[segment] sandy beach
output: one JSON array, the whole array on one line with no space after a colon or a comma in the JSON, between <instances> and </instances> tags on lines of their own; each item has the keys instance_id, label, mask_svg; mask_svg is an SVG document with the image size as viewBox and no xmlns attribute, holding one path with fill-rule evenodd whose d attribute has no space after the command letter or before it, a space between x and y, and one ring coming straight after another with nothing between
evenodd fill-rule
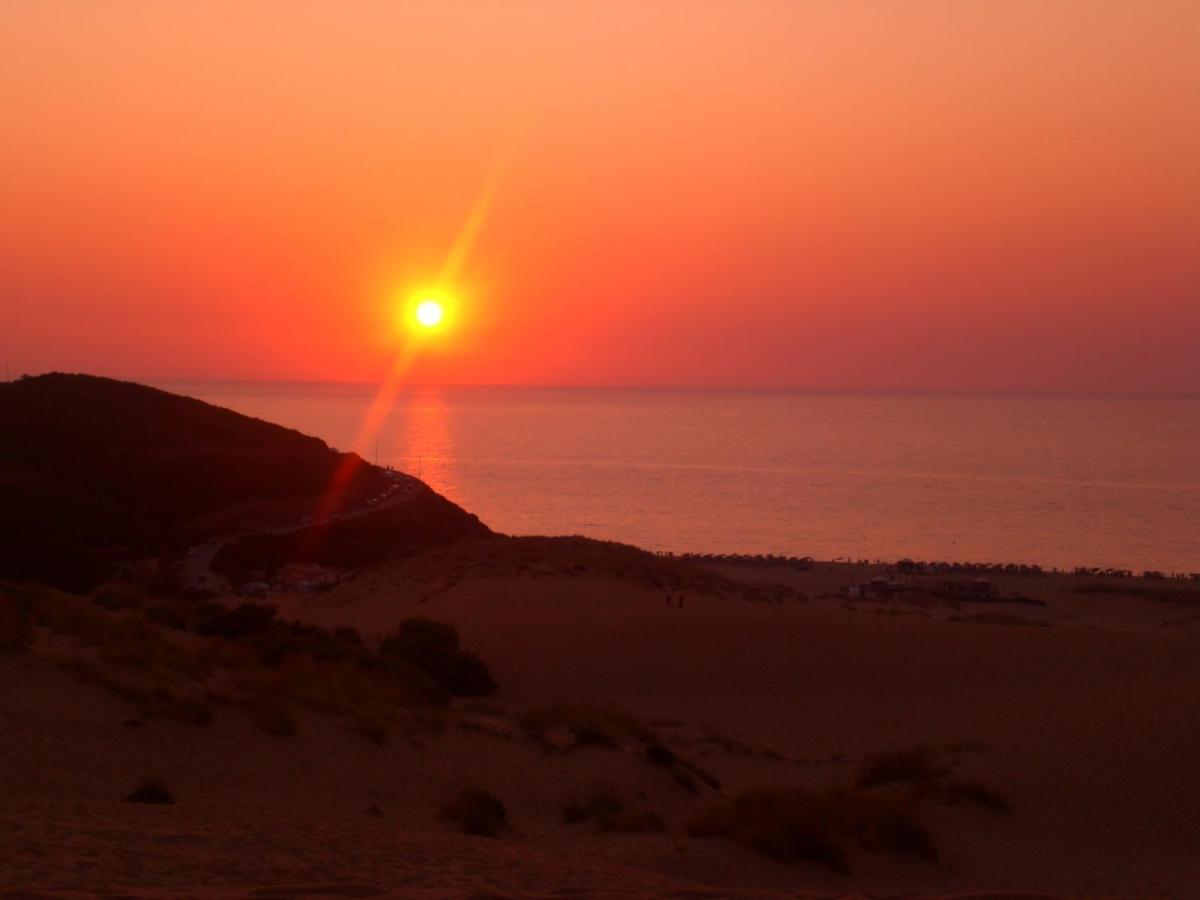
<instances>
[{"instance_id":1,"label":"sandy beach","mask_svg":"<svg viewBox=\"0 0 1200 900\"><path fill-rule=\"evenodd\" d=\"M0 697L2 796L0 872L7 888L59 895L98 890L132 895L295 896L635 895L702 896L1188 896L1200 889L1200 800L1192 751L1200 740L1197 592L1185 583L1125 580L1120 593L1081 593L1075 575L998 578L995 593L1022 596L1021 602L964 602L934 595L913 575L910 590L885 598L849 599L845 589L885 570L823 563L803 572L784 566L692 566L646 557L639 569L624 554L574 541L511 545L502 541L463 545L372 568L328 592L275 596L282 617L358 629L369 645L412 614L450 623L486 662L500 688L494 697L408 713L371 741L328 710L297 708L297 734L267 734L242 707L220 704L214 681L206 686L212 721L196 724L138 712L101 683L81 684L71 638L45 634L32 651L0 657L7 689ZM853 786L874 757L915 748L936 759L944 782L985 784L1005 802L1006 812L930 794L915 808L936 845L936 860L847 846L849 875L812 861L778 862L734 841L691 834L696 816L748 789ZM649 760L639 741L588 742L564 731L533 736L527 716L554 707L619 711L711 781L684 781ZM641 834L564 822L563 805L594 790L601 783L661 823ZM509 822L497 838L466 835L438 812L465 787L486 790L504 802ZM124 803L125 794L150 777L170 787L170 805ZM1174 602L1137 595L1148 588L1175 591Z\"/></svg>"}]
</instances>

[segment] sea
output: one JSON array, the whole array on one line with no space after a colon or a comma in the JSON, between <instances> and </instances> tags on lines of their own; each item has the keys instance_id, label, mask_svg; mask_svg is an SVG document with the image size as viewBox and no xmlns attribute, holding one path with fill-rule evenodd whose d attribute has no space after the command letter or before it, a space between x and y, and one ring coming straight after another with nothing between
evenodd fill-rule
<instances>
[{"instance_id":1,"label":"sea","mask_svg":"<svg viewBox=\"0 0 1200 900\"><path fill-rule=\"evenodd\" d=\"M415 475L498 531L511 534L574 534L629 543L655 551L788 555L830 559L900 559L1027 563L1060 568L1090 566L1171 572L1200 572L1200 397L1080 397L541 387L409 387L402 390L377 429L354 445L378 390L370 385L262 382L163 382L158 386L320 437L333 446Z\"/></svg>"}]
</instances>

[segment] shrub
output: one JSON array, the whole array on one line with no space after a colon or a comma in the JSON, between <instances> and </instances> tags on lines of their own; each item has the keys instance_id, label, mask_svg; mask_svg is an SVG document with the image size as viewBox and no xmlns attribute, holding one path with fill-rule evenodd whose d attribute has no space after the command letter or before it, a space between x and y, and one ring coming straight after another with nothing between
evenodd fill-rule
<instances>
[{"instance_id":1,"label":"shrub","mask_svg":"<svg viewBox=\"0 0 1200 900\"><path fill-rule=\"evenodd\" d=\"M525 733L536 739L546 741L555 731L569 734L576 744L590 744L608 747L615 747L625 740L639 741L649 746L657 744L657 738L653 731L630 713L613 706L570 705L558 704L552 706L531 710L522 716L520 724Z\"/></svg>"},{"instance_id":2,"label":"shrub","mask_svg":"<svg viewBox=\"0 0 1200 900\"><path fill-rule=\"evenodd\" d=\"M646 756L653 764L666 767L675 765L678 761L675 753L668 748L658 743L652 743L646 746Z\"/></svg>"},{"instance_id":3,"label":"shrub","mask_svg":"<svg viewBox=\"0 0 1200 900\"><path fill-rule=\"evenodd\" d=\"M930 862L937 861L939 854L931 833L915 818L910 809L894 804L877 804L871 804L856 817L855 827L861 844L865 849L876 852L886 852L904 855L913 855Z\"/></svg>"},{"instance_id":4,"label":"shrub","mask_svg":"<svg viewBox=\"0 0 1200 900\"><path fill-rule=\"evenodd\" d=\"M680 762L684 768L694 775L702 782L714 791L720 791L722 785L719 779L714 775L693 762L685 760Z\"/></svg>"},{"instance_id":5,"label":"shrub","mask_svg":"<svg viewBox=\"0 0 1200 900\"><path fill-rule=\"evenodd\" d=\"M502 802L488 791L475 789L466 789L441 808L440 815L442 819L459 823L466 834L495 838L500 836L501 830L507 826L507 812Z\"/></svg>"},{"instance_id":6,"label":"shrub","mask_svg":"<svg viewBox=\"0 0 1200 900\"><path fill-rule=\"evenodd\" d=\"M1011 813L1011 806L1006 798L995 789L977 782L955 782L946 786L941 793L942 798L947 802L954 804L963 802L972 803L993 812L1004 813Z\"/></svg>"},{"instance_id":7,"label":"shrub","mask_svg":"<svg viewBox=\"0 0 1200 900\"><path fill-rule=\"evenodd\" d=\"M565 821L570 824L604 816L610 816L621 811L625 806L613 787L606 784L596 784L585 800L573 799L564 804L563 812Z\"/></svg>"},{"instance_id":8,"label":"shrub","mask_svg":"<svg viewBox=\"0 0 1200 900\"><path fill-rule=\"evenodd\" d=\"M151 604L144 608L143 613L149 621L162 627L178 630L186 630L187 623L183 615L176 606L166 603Z\"/></svg>"},{"instance_id":9,"label":"shrub","mask_svg":"<svg viewBox=\"0 0 1200 900\"><path fill-rule=\"evenodd\" d=\"M497 686L485 664L475 653L460 649L458 632L453 626L418 617L402 621L396 634L385 638L379 645L379 657L387 664L409 666L423 673L453 696L472 697L489 696L496 691Z\"/></svg>"},{"instance_id":10,"label":"shrub","mask_svg":"<svg viewBox=\"0 0 1200 900\"><path fill-rule=\"evenodd\" d=\"M34 622L31 602L24 594L10 588L0 588L0 652L13 652L26 649L33 643L34 633Z\"/></svg>"},{"instance_id":11,"label":"shrub","mask_svg":"<svg viewBox=\"0 0 1200 900\"><path fill-rule=\"evenodd\" d=\"M129 802L148 804L171 804L175 802L173 795L160 781L151 779L146 781L124 798Z\"/></svg>"},{"instance_id":12,"label":"shrub","mask_svg":"<svg viewBox=\"0 0 1200 900\"><path fill-rule=\"evenodd\" d=\"M762 790L747 792L731 803L711 808L693 820L688 827L689 834L699 837L722 837L752 848L776 860L786 862L804 860L816 862L846 876L850 871L848 859L839 839L840 824L834 814L837 810L827 800L799 789L788 790Z\"/></svg>"},{"instance_id":13,"label":"shrub","mask_svg":"<svg viewBox=\"0 0 1200 900\"><path fill-rule=\"evenodd\" d=\"M103 608L114 611L140 608L146 600L145 595L137 588L129 584L115 583L105 584L93 593L93 602Z\"/></svg>"},{"instance_id":14,"label":"shrub","mask_svg":"<svg viewBox=\"0 0 1200 900\"><path fill-rule=\"evenodd\" d=\"M299 730L299 724L295 716L282 699L273 697L261 697L255 702L253 717L253 721L262 731L273 736L284 737L296 736Z\"/></svg>"},{"instance_id":15,"label":"shrub","mask_svg":"<svg viewBox=\"0 0 1200 900\"><path fill-rule=\"evenodd\" d=\"M389 733L387 725L379 719L363 715L356 718L352 726L353 732L374 743L383 745L388 743Z\"/></svg>"},{"instance_id":16,"label":"shrub","mask_svg":"<svg viewBox=\"0 0 1200 900\"><path fill-rule=\"evenodd\" d=\"M202 700L196 697L175 698L168 696L163 699L161 709L164 715L174 720L188 724L200 726L213 724L213 715L207 704Z\"/></svg>"},{"instance_id":17,"label":"shrub","mask_svg":"<svg viewBox=\"0 0 1200 900\"><path fill-rule=\"evenodd\" d=\"M867 788L900 782L908 783L916 787L927 787L946 774L945 769L939 764L930 748L923 744L910 750L882 753L869 757L858 778L858 787Z\"/></svg>"},{"instance_id":18,"label":"shrub","mask_svg":"<svg viewBox=\"0 0 1200 900\"><path fill-rule=\"evenodd\" d=\"M666 831L666 823L651 810L628 807L612 785L601 783L594 786L590 793L582 800L576 799L568 801L563 808L565 822L571 824L586 821L594 821L598 832L624 832L628 833L661 832Z\"/></svg>"},{"instance_id":19,"label":"shrub","mask_svg":"<svg viewBox=\"0 0 1200 900\"><path fill-rule=\"evenodd\" d=\"M849 874L850 868L843 840L853 836L865 850L913 855L932 862L939 856L931 833L915 818L910 804L900 799L867 795L851 790L829 790L816 793L794 788L790 789L762 789L744 793L732 802L712 807L689 823L688 830L692 836L725 838L752 848L778 861L806 860L816 862L842 874Z\"/></svg>"},{"instance_id":20,"label":"shrub","mask_svg":"<svg viewBox=\"0 0 1200 900\"><path fill-rule=\"evenodd\" d=\"M219 637L237 641L245 641L250 638L257 638L270 631L274 623L277 610L276 606L244 602L232 609L217 603L205 603L196 607L193 617L192 630L206 637Z\"/></svg>"}]
</instances>

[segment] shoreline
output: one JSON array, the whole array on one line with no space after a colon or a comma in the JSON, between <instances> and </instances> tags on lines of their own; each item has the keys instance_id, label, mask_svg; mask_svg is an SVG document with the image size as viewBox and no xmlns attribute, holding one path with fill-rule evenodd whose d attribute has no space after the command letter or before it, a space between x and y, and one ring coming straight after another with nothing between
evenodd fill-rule
<instances>
[{"instance_id":1,"label":"shoreline","mask_svg":"<svg viewBox=\"0 0 1200 900\"><path fill-rule=\"evenodd\" d=\"M738 554L661 551L647 551L657 556L704 565L732 565L761 567L784 566L802 571L819 566L866 566L889 569L905 574L944 575L1046 576L1050 575L1156 581L1178 581L1186 583L1200 583L1200 571L1193 572L1146 570L1138 571L1124 568L1075 566L1071 568L1047 567L1038 564L927 560L840 557L826 560L805 556L789 556L777 554Z\"/></svg>"}]
</instances>

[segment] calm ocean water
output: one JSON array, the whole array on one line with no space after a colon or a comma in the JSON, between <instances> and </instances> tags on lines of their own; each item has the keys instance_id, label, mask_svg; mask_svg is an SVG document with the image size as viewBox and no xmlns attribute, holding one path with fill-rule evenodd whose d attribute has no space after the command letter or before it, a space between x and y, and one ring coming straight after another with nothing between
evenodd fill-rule
<instances>
[{"instance_id":1,"label":"calm ocean water","mask_svg":"<svg viewBox=\"0 0 1200 900\"><path fill-rule=\"evenodd\" d=\"M503 533L578 534L630 542L649 549L805 555L1019 562L1056 566L1090 565L1200 571L1200 398L1072 398L482 387L407 389L363 456L410 471ZM170 382L161 386L318 436L340 449L350 449L375 389L363 386L232 382Z\"/></svg>"}]
</instances>

